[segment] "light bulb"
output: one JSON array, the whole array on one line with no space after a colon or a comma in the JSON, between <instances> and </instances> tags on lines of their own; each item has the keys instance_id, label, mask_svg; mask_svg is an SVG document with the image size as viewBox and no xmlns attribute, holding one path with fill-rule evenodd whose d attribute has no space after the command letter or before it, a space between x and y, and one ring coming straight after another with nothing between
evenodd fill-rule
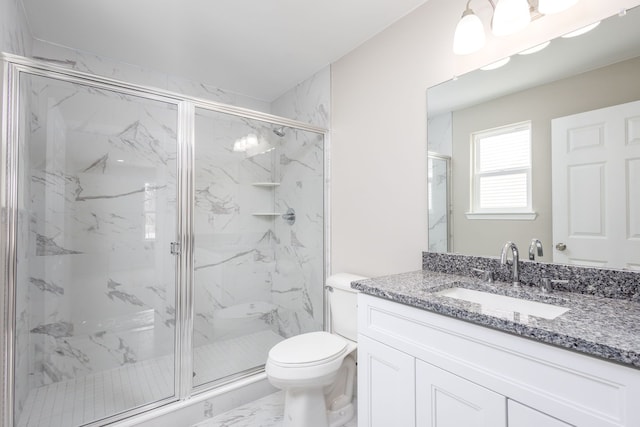
<instances>
[{"instance_id":1,"label":"light bulb","mask_svg":"<svg viewBox=\"0 0 640 427\"><path fill-rule=\"evenodd\" d=\"M528 0L499 0L495 8L492 23L492 31L497 36L504 36L512 34L525 28L531 20Z\"/></svg>"},{"instance_id":2,"label":"light bulb","mask_svg":"<svg viewBox=\"0 0 640 427\"><path fill-rule=\"evenodd\" d=\"M539 0L538 5L538 11L542 14L546 15L558 13L563 11L575 5L579 0Z\"/></svg>"}]
</instances>

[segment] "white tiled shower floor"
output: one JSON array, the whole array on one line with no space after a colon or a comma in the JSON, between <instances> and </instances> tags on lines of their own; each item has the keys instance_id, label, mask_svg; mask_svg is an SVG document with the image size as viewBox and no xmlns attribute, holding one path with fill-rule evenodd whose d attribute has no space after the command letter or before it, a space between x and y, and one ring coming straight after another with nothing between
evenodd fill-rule
<instances>
[{"instance_id":1,"label":"white tiled shower floor","mask_svg":"<svg viewBox=\"0 0 640 427\"><path fill-rule=\"evenodd\" d=\"M173 395L173 356L164 356L74 379L51 384L30 391L18 421L18 427L70 427L80 425L151 402L163 399ZM196 348L194 352L194 365L196 384L198 378L210 379L219 378L263 364L266 360L269 349L284 338L269 330L229 339Z\"/></svg>"}]
</instances>

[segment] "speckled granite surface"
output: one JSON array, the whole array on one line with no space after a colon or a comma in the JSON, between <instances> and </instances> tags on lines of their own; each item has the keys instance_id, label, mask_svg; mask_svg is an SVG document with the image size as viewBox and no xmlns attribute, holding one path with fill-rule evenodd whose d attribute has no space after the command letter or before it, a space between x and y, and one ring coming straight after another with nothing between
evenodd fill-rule
<instances>
[{"instance_id":1,"label":"speckled granite surface","mask_svg":"<svg viewBox=\"0 0 640 427\"><path fill-rule=\"evenodd\" d=\"M539 286L541 278L548 278L556 280L567 280L566 284L557 283L553 286L559 290L606 297L625 299L640 302L640 272L586 267L527 261L520 260L519 264L521 284ZM511 280L511 267L501 265L498 258L481 257L464 255L423 252L423 270L465 275L464 276L478 277L479 273L474 271L473 268L493 271L497 281L498 280L507 282Z\"/></svg>"},{"instance_id":2,"label":"speckled granite surface","mask_svg":"<svg viewBox=\"0 0 640 427\"><path fill-rule=\"evenodd\" d=\"M628 365L640 369L640 302L616 298L608 298L576 292L558 291L545 295L537 287L525 286L516 289L509 283L504 282L486 283L480 279L462 275L423 270L407 273L353 282L352 287L364 293L482 325L542 342ZM547 303L569 308L568 312L552 320L512 313L488 310L480 305L436 294L436 292L453 287L461 287Z\"/></svg>"}]
</instances>

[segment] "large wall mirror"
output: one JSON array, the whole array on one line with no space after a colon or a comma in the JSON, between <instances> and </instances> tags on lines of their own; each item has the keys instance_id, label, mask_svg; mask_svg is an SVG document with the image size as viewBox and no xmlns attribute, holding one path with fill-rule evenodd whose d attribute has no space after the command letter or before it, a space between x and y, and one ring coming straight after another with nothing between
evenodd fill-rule
<instances>
[{"instance_id":1,"label":"large wall mirror","mask_svg":"<svg viewBox=\"0 0 640 427\"><path fill-rule=\"evenodd\" d=\"M537 52L514 55L506 65L494 70L477 70L428 89L428 150L432 156L451 158L449 175L430 173L430 188L450 189L449 197L430 197L430 235L429 250L483 256L497 256L506 241L515 241L525 259L532 239L540 239L544 255L536 255L537 261L640 270L640 11L639 7L608 18L584 35L554 39L547 47ZM450 181L447 185L436 186L446 175ZM437 203L450 203L450 211Z\"/></svg>"}]
</instances>

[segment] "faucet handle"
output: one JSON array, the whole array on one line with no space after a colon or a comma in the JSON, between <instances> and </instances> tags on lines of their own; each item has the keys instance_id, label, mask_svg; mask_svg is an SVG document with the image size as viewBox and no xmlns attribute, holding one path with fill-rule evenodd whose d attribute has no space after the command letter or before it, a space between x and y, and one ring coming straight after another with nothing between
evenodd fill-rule
<instances>
[{"instance_id":1,"label":"faucet handle","mask_svg":"<svg viewBox=\"0 0 640 427\"><path fill-rule=\"evenodd\" d=\"M562 280L546 278L543 278L540 284L540 288L543 293L549 293L553 292L553 284L568 284L570 280Z\"/></svg>"},{"instance_id":2,"label":"faucet handle","mask_svg":"<svg viewBox=\"0 0 640 427\"><path fill-rule=\"evenodd\" d=\"M542 244L540 240L536 238L533 238L530 243L529 248L529 260L535 260L536 253L537 251L537 256L543 256L543 248Z\"/></svg>"},{"instance_id":3,"label":"faucet handle","mask_svg":"<svg viewBox=\"0 0 640 427\"><path fill-rule=\"evenodd\" d=\"M493 283L494 281L494 275L493 271L489 270L485 270L477 268L472 268L472 271L474 271L482 274L482 280L486 281L488 283Z\"/></svg>"}]
</instances>

